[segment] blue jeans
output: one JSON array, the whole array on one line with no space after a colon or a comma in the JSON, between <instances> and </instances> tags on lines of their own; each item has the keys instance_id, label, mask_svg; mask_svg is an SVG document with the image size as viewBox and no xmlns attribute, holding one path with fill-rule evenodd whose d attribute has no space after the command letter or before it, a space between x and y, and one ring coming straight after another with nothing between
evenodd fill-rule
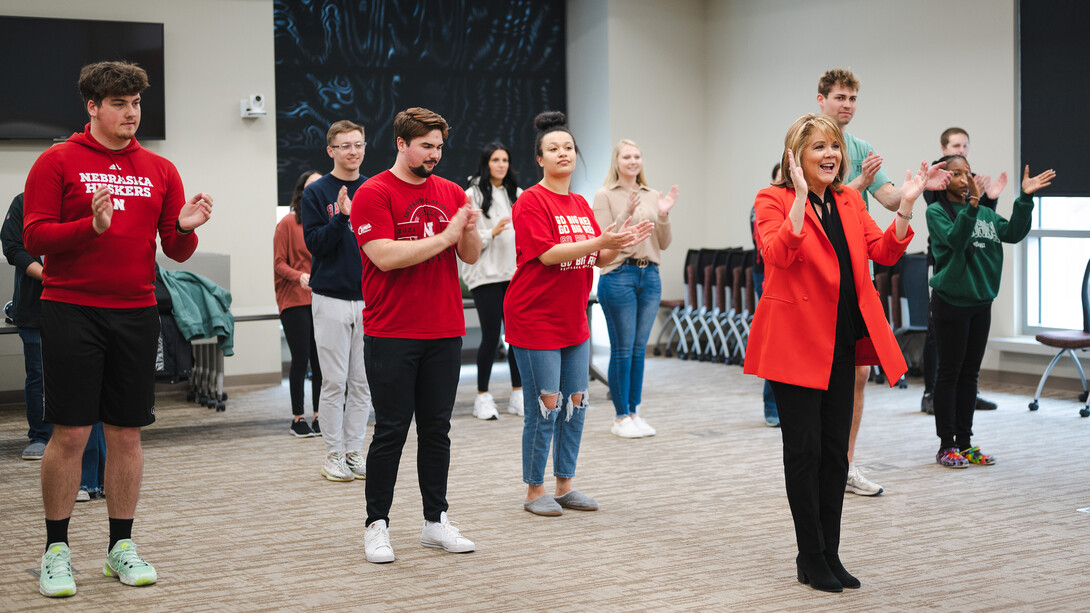
<instances>
[{"instance_id":1,"label":"blue jeans","mask_svg":"<svg viewBox=\"0 0 1090 613\"><path fill-rule=\"evenodd\" d=\"M104 473L106 453L106 449L102 422L98 422L93 426L86 445L82 460L81 487L85 488L90 492L101 492L104 484Z\"/></svg>"},{"instance_id":2,"label":"blue jeans","mask_svg":"<svg viewBox=\"0 0 1090 613\"><path fill-rule=\"evenodd\" d=\"M44 422L43 388L40 329L28 328L19 327L18 332L23 344L26 376L24 389L27 420L29 428L28 433L29 440L34 441L48 442L52 432L52 425Z\"/></svg>"},{"instance_id":3,"label":"blue jeans","mask_svg":"<svg viewBox=\"0 0 1090 613\"><path fill-rule=\"evenodd\" d=\"M555 350L531 350L512 346L522 379L525 411L522 447L523 481L528 485L542 485L551 443L553 450L553 475L562 479L574 477L587 406L587 389L589 382L589 339L581 344ZM557 394L556 409L548 410L540 399L541 394ZM571 396L575 394L583 394L580 406L573 406Z\"/></svg>"},{"instance_id":4,"label":"blue jeans","mask_svg":"<svg viewBox=\"0 0 1090 613\"><path fill-rule=\"evenodd\" d=\"M624 264L599 278L597 295L606 319L611 348L608 375L610 391L617 417L637 414L642 398L642 388L646 347L659 307L661 295L661 283L658 266L653 263L642 269L633 264Z\"/></svg>"},{"instance_id":5,"label":"blue jeans","mask_svg":"<svg viewBox=\"0 0 1090 613\"><path fill-rule=\"evenodd\" d=\"M764 410L764 416L766 420L773 418L778 419L778 411L774 394L771 384L766 380L764 386L763 396ZM763 292L763 287L764 273L753 272L753 276L755 292L758 302Z\"/></svg>"}]
</instances>

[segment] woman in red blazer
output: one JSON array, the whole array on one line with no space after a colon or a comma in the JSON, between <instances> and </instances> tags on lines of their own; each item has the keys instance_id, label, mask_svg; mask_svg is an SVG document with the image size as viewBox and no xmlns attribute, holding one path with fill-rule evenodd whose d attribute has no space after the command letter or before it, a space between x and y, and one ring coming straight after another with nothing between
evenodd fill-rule
<instances>
[{"instance_id":1,"label":"woman in red blazer","mask_svg":"<svg viewBox=\"0 0 1090 613\"><path fill-rule=\"evenodd\" d=\"M845 570L838 557L841 513L848 465L847 448L852 415L855 363L880 363L891 382L897 381L907 368L886 319L868 271L868 259L891 266L905 250L913 234L909 226L913 204L923 188L928 168L925 163L915 177L907 176L895 222L883 233L869 215L859 193L842 185L848 163L843 135L836 123L821 115L804 115L788 129L782 165L790 171L782 181L759 192L755 201L757 231L760 236L766 276L762 298L756 310L746 351L745 372L771 381L779 412L784 451L786 489L796 531L798 580L820 590L838 592L845 588L858 588L861 583Z\"/></svg>"}]
</instances>

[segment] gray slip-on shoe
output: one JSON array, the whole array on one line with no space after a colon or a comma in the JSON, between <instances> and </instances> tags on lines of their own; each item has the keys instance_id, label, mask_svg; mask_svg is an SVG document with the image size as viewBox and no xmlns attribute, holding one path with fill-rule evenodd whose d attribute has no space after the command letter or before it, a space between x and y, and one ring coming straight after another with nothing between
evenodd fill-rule
<instances>
[{"instance_id":1,"label":"gray slip-on shoe","mask_svg":"<svg viewBox=\"0 0 1090 613\"><path fill-rule=\"evenodd\" d=\"M531 501L524 502L524 509L536 515L547 516L558 516L562 514L562 507L552 496L544 495Z\"/></svg>"},{"instance_id":2,"label":"gray slip-on shoe","mask_svg":"<svg viewBox=\"0 0 1090 613\"><path fill-rule=\"evenodd\" d=\"M598 502L594 499L576 490L572 490L564 495L554 499L560 507L584 511L596 511L598 508Z\"/></svg>"},{"instance_id":3,"label":"gray slip-on shoe","mask_svg":"<svg viewBox=\"0 0 1090 613\"><path fill-rule=\"evenodd\" d=\"M22 453L22 460L38 460L42 459L46 447L46 443L42 441L34 440L26 447Z\"/></svg>"}]
</instances>

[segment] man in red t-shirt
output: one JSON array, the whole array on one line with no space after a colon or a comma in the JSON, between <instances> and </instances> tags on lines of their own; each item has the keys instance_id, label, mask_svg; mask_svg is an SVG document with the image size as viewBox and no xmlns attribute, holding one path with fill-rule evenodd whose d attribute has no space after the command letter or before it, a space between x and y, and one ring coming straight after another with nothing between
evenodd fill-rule
<instances>
[{"instance_id":1,"label":"man in red t-shirt","mask_svg":"<svg viewBox=\"0 0 1090 613\"><path fill-rule=\"evenodd\" d=\"M72 596L76 590L71 568L67 529L79 485L82 455L93 424L102 421L107 450L105 473L110 540L104 573L129 585L147 585L156 582L156 570L138 555L130 534L142 477L141 427L154 423L154 381L159 322L153 288L156 233L167 256L180 262L189 258L198 246L194 230L210 219L212 197L201 192L186 201L178 171L169 161L141 147L134 137L141 118L140 93L149 86L145 71L132 63L102 62L82 68L78 85L90 120L84 131L45 151L30 170L25 189L24 243L29 254L44 256L41 326L45 421L55 426L42 461L42 491L46 517L47 545L41 564L40 592L49 597Z\"/></svg>"},{"instance_id":2,"label":"man in red t-shirt","mask_svg":"<svg viewBox=\"0 0 1090 613\"><path fill-rule=\"evenodd\" d=\"M365 344L364 359L377 421L367 459L365 557L371 563L387 563L395 560L388 533L389 514L401 454L411 422L415 416L418 439L418 475L425 521L420 543L455 553L471 553L476 547L448 522L446 492L450 452L449 427L459 376L461 345L465 330L456 257L471 265L480 257L481 241L475 225L480 211L472 207L465 192L455 184L432 174L441 157L449 126L441 116L424 108L410 108L398 114L393 124L398 152L394 167L371 178L357 190L352 200L350 221L362 252Z\"/></svg>"}]
</instances>

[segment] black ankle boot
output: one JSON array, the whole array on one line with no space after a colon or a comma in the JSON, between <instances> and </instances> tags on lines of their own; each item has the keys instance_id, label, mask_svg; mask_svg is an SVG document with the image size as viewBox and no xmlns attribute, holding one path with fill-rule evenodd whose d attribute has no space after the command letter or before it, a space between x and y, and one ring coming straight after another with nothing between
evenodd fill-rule
<instances>
[{"instance_id":1,"label":"black ankle boot","mask_svg":"<svg viewBox=\"0 0 1090 613\"><path fill-rule=\"evenodd\" d=\"M800 554L796 558L798 581L803 584L808 584L815 589L827 592L843 592L843 586L830 569L823 554Z\"/></svg>"},{"instance_id":2,"label":"black ankle boot","mask_svg":"<svg viewBox=\"0 0 1090 613\"><path fill-rule=\"evenodd\" d=\"M843 588L852 589L860 588L861 584L859 580L846 571L841 562L837 554L824 554L827 565L834 576L839 581Z\"/></svg>"}]
</instances>

